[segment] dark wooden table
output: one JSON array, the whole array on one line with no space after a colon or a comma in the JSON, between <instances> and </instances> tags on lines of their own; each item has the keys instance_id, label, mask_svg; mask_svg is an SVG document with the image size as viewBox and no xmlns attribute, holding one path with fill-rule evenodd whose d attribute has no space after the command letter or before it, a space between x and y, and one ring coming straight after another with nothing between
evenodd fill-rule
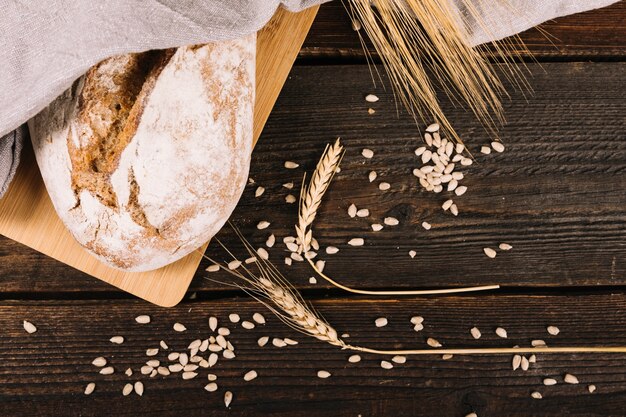
<instances>
[{"instance_id":1,"label":"dark wooden table","mask_svg":"<svg viewBox=\"0 0 626 417\"><path fill-rule=\"evenodd\" d=\"M486 156L476 152L489 138L470 115L445 103L444 107L465 142L477 156L477 163L465 170L468 193L457 199L461 214L454 218L439 208L446 197L421 191L410 171L418 164L412 152L419 142L416 127L406 114L398 115L388 82L374 89L359 43L338 1L323 6L253 154L251 177L267 191L255 199L255 186L248 186L232 220L255 245L262 245L271 231L278 239L269 256L338 331L349 333L351 342L373 347L422 348L429 336L449 347L495 347L528 346L533 339L543 339L551 346L580 345L626 345L626 62L626 2L542 25L554 38L548 41L535 29L522 34L537 62L525 57L534 93L526 98L513 88L505 106L508 123L500 132L507 151ZM388 371L380 367L380 357L365 354L360 364L347 363L348 353L292 331L242 292L207 279L206 262L200 266L187 298L176 308L166 309L151 306L6 238L0 239L0 415L47 416L136 415L327 416L464 416L473 411L479 416L616 416L626 414L626 354L539 354L528 371L511 370L511 355L456 356L445 361L439 356L412 357ZM379 298L349 295L323 283L309 284L312 271L301 262L285 267L283 237L293 234L297 206L283 201L289 192L297 195L304 171L311 172L325 145L341 135L347 148L341 172L333 183L316 220L316 235L321 244L340 247L339 254L323 256L328 274L355 288L401 289L501 283L500 291L450 296ZM183 351L193 339L209 337L208 317L214 315L227 324L229 312L248 318L255 312L263 312L269 322L250 331L228 322L238 357L221 361L210 371L218 375L218 392L204 391L208 370L202 369L194 380L182 380L180 374L150 378L139 373L147 358L144 351L165 339L170 351ZM256 346L263 335L297 339L300 345L283 348ZM389 215L400 219L400 225L374 234L368 225ZM140 380L145 384L144 396L121 396L124 384ZM350 219L345 212L351 203L371 209L369 219ZM514 249L489 260L481 249L508 242ZM104 355L117 372L102 376L90 361ZM393 185L384 193L366 180L371 169ZM416 314L425 317L423 332L414 332L408 319ZM379 95L375 115L368 115L365 94ZM219 234L228 247L239 247L231 230ZM347 237L365 237L364 247L347 247ZM34 322L39 331L28 335L22 328L23 319ZM222 399L226 389L235 393L230 410L225 408ZM150 325L138 325L133 318L141 313L152 316ZM359 153L364 146L375 150L375 158L366 161ZM566 372L578 376L580 385L562 383ZM282 168L285 159L301 163L296 171ZM242 375L253 368L259 378L245 383ZM95 392L88 397L82 393L88 382L96 382ZM374 319L387 316L390 325L376 329ZM483 338L474 341L468 330L477 325ZM498 325L508 330L508 340L494 335ZM255 229L260 219L273 222L268 230ZM548 324L561 328L558 337L545 332ZM107 339L122 334L126 342L116 346ZM315 377L320 368L333 373L327 380ZM175 321L189 328L182 334L172 329ZM556 378L557 386L542 386L545 377ZM297 185L291 192L280 185L291 180ZM425 219L434 225L428 232L419 227ZM207 254L220 257L220 251L212 245ZM533 391L542 392L542 400L530 398ZM210 277L220 280L227 278L218 272ZM130 366L134 373L130 378L123 373ZM155 358L166 361L164 351ZM588 393L590 383L598 389Z\"/></svg>"}]
</instances>

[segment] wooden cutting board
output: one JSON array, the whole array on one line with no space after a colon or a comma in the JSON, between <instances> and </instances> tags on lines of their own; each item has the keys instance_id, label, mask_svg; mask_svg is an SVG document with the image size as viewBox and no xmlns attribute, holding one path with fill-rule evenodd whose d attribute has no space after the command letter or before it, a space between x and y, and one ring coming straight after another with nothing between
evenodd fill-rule
<instances>
[{"instance_id":1,"label":"wooden cutting board","mask_svg":"<svg viewBox=\"0 0 626 417\"><path fill-rule=\"evenodd\" d=\"M30 146L26 146L22 156L21 164L9 189L0 203L0 234L29 246L45 254L130 293L160 306L168 307L176 305L183 297L197 269L207 244L179 261L154 271L139 273L123 272L104 265L82 248L72 237L56 214L47 193ZM290 13L280 8L271 20L257 35L256 98L254 120L254 144L258 138L292 66L317 12L317 5L299 13Z\"/></svg>"}]
</instances>

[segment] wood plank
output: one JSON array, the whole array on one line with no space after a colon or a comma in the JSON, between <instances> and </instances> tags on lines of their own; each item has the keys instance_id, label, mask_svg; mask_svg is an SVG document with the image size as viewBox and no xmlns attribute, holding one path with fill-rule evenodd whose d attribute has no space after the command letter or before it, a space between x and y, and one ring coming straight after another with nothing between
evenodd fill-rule
<instances>
[{"instance_id":1,"label":"wood plank","mask_svg":"<svg viewBox=\"0 0 626 417\"><path fill-rule=\"evenodd\" d=\"M622 1L607 7L578 14L559 18L543 23L540 27L549 33L549 38L537 29L531 29L521 33L521 38L537 60L572 59L591 59L595 60L622 59L626 56L626 2ZM363 59L364 54L357 36L351 28L350 20L341 3L342 2L329 2L322 6L300 53L301 59L323 58L342 59ZM375 50L368 41L368 49L375 54Z\"/></svg>"},{"instance_id":2,"label":"wood plank","mask_svg":"<svg viewBox=\"0 0 626 417\"><path fill-rule=\"evenodd\" d=\"M255 185L248 186L232 219L255 245L261 246L270 233L275 233L278 243L270 250L271 256L300 288L325 288L325 284L309 285L310 267L295 262L291 269L281 264L286 253L281 239L291 233L296 220L296 207L283 202L289 192L297 195L304 170L311 172L326 143L341 135L348 149L342 167L320 211L315 233L321 244L339 246L339 254L319 256L328 261L325 271L343 283L362 288L422 288L499 283L513 287L522 286L545 287L615 285L626 284L626 211L626 187L625 86L623 79L626 64L614 63L584 64L558 64L530 65L535 94L526 101L518 91L505 105L509 124L500 132L507 149L503 154L485 156L476 151L489 138L467 112L447 106L448 115L474 153L478 162L465 171L468 193L456 199L461 213L457 219L439 209L446 197L422 191L410 171L419 163L413 152L420 142L413 121L405 115L397 116L391 92L373 89L366 66L295 67L254 153L251 176L267 190L260 198L254 198ZM0 240L0 289L6 292L55 291L101 291L107 289L89 280L85 276L7 240ZM399 217L401 225L375 234L368 225L386 216ZM224 289L205 279L203 262L192 284L192 291ZM513 245L515 249L488 260L481 249L504 241ZM390 191L382 194L366 177L372 168L393 185ZM372 210L369 219L351 219L345 214L349 203ZM368 116L363 96L373 90L380 96L375 115ZM344 243L354 235L366 238L366 246L352 249ZM232 232L226 230L218 236L229 247L238 247ZM359 155L363 147L374 149L376 156L368 162ZM288 159L302 164L298 170L285 170L281 164ZM269 229L261 231L254 227L262 219L273 222ZM429 232L419 226L424 219L434 226ZM290 181L297 184L291 192L280 185ZM408 256L411 248L419 252L414 260ZM220 255L219 251L209 248L208 255Z\"/></svg>"},{"instance_id":3,"label":"wood plank","mask_svg":"<svg viewBox=\"0 0 626 417\"><path fill-rule=\"evenodd\" d=\"M259 304L246 298L189 302L167 310L140 301L42 302L0 302L0 411L7 416L93 415L230 416L389 416L463 416L474 410L479 416L521 416L529 414L547 416L590 416L621 415L626 404L626 365L621 354L541 354L527 372L511 370L511 355L456 356L446 362L433 355L407 359L407 363L386 371L379 366L380 357L365 353L360 364L347 363L349 353L296 333L265 312ZM424 346L426 337L434 337L447 346L483 347L528 345L531 339L545 339L552 347L574 344L599 345L625 345L626 297L620 293L572 297L511 295L468 297L409 298L401 300L329 299L314 302L321 313L342 332L350 332L350 343L393 348ZM268 324L249 331L228 323L237 355L233 360L220 359L212 370L201 369L197 378L183 381L180 376L148 378L138 371L147 359L144 351L164 339L172 351L183 351L193 339L209 337L207 318L215 314L224 325L228 313L237 312L246 320L256 311L264 312ZM301 344L287 348L257 347L256 339L264 335L297 339ZM99 375L90 362L102 354L117 371L111 376ZM145 384L145 396L121 396L123 384L140 380ZM203 390L209 371L218 375L219 391L211 394ZM423 332L415 333L408 319L417 313L425 317ZM221 397L227 388L236 395L230 410L224 408ZM38 332L28 336L21 327L24 318L38 325ZM150 314L153 323L138 326L132 319L139 314ZM576 374L581 383L575 386L562 383L564 373ZM96 391L89 398L81 394L87 382L96 382ZM258 371L258 379L245 383L241 376L250 369ZM508 329L509 339L501 339L492 332L497 325ZM471 338L468 330L477 325L484 335L479 341ZM379 315L389 318L389 326L376 328L373 322ZM127 338L123 345L112 345L107 339L118 334ZM562 332L557 336L548 336L545 325L557 325ZM181 322L189 329L182 334L171 330L174 322ZM556 386L544 387L541 380L550 376L560 381ZM315 377L318 370L327 369L333 376L324 380ZM533 390L543 393L544 400L530 399ZM587 393L587 384L596 384L596 394ZM131 378L123 374L128 366L135 372ZM166 352L153 357L166 363Z\"/></svg>"}]
</instances>

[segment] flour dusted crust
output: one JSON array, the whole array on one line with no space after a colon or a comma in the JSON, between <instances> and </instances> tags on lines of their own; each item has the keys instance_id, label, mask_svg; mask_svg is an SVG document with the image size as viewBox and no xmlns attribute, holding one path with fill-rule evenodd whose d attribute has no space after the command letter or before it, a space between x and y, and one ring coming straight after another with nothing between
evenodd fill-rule
<instances>
[{"instance_id":1,"label":"flour dusted crust","mask_svg":"<svg viewBox=\"0 0 626 417\"><path fill-rule=\"evenodd\" d=\"M242 39L110 58L95 66L69 89L29 122L34 151L47 189L57 212L76 240L100 260L116 268L131 271L152 270L178 260L210 239L221 228L232 212L246 184L252 144L256 37L252 35Z\"/></svg>"}]
</instances>

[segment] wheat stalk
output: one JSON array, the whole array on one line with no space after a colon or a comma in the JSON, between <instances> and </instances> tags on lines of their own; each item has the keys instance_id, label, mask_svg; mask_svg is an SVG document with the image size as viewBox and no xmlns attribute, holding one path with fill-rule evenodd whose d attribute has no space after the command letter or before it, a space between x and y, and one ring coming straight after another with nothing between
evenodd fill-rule
<instances>
[{"instance_id":1,"label":"wheat stalk","mask_svg":"<svg viewBox=\"0 0 626 417\"><path fill-rule=\"evenodd\" d=\"M498 348L449 348L394 350L377 349L348 344L338 336L338 332L316 312L314 308L304 301L298 290L294 288L270 261L261 259L256 263L260 273L255 273L249 268L242 266L243 274L237 270L231 270L204 254L205 258L221 267L225 271L247 283L247 287L237 284L231 284L243 289L270 309L276 316L293 329L327 343L345 350L383 355L431 355L454 354L459 355L488 354L535 353L626 353L626 346L619 346L605 347L600 346L588 347L581 346L559 347L548 347L544 346L536 347ZM250 255L255 253L253 248L240 231L233 227ZM231 252L218 240L219 244L232 256Z\"/></svg>"},{"instance_id":2,"label":"wheat stalk","mask_svg":"<svg viewBox=\"0 0 626 417\"><path fill-rule=\"evenodd\" d=\"M332 145L327 145L319 161L308 185L304 181L301 190L298 218L298 222L295 228L299 244L299 253L308 253L313 238L312 231L312 226L323 198L341 161L344 151L339 139ZM308 263L318 275L336 287L352 293L383 296L388 295L423 295L468 292L490 290L499 288L499 285L493 285L443 289L392 291L377 291L356 289L343 285L320 271L309 257L304 256Z\"/></svg>"}]
</instances>

